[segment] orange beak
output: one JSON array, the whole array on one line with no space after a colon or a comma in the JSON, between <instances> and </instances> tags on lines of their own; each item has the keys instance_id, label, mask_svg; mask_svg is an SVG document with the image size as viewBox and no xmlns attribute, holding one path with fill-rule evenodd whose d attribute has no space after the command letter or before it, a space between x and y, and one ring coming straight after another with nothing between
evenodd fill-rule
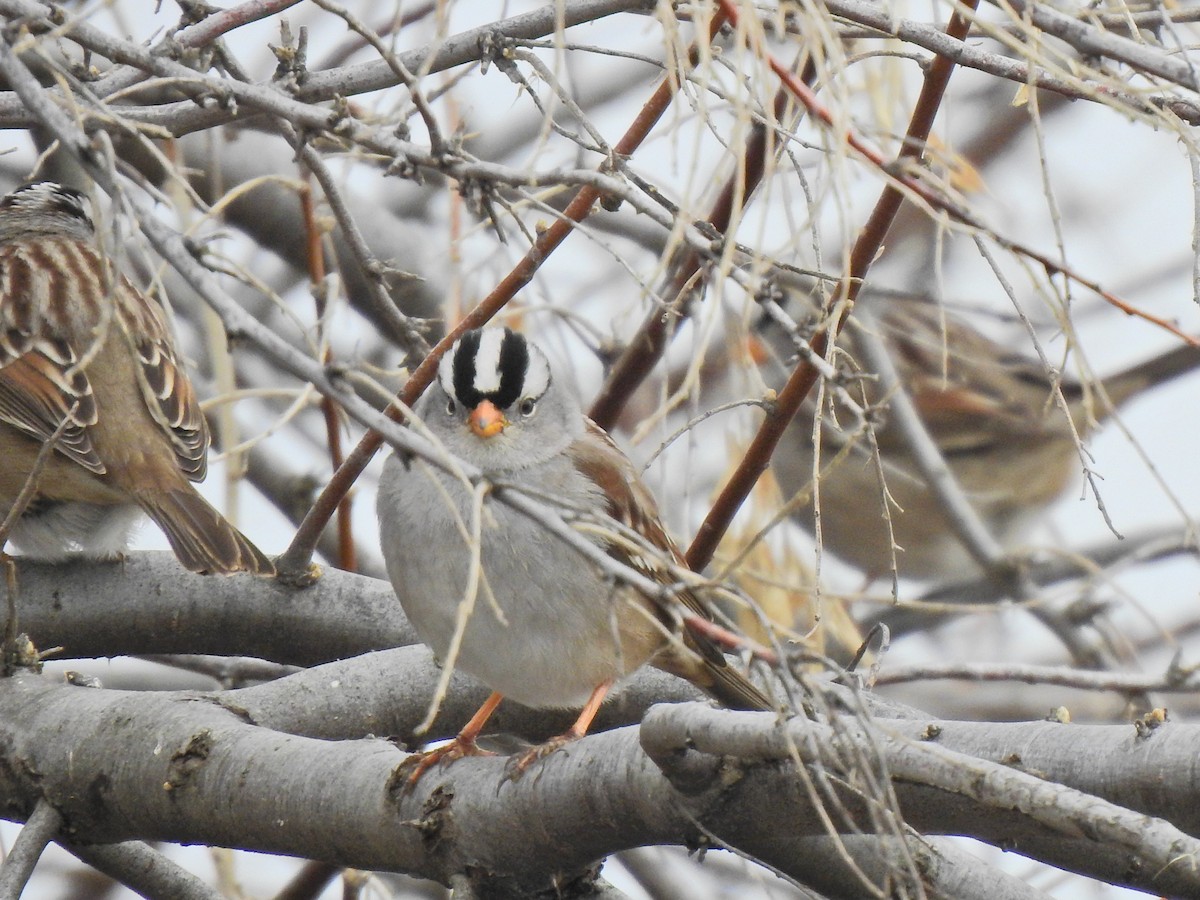
<instances>
[{"instance_id":1,"label":"orange beak","mask_svg":"<svg viewBox=\"0 0 1200 900\"><path fill-rule=\"evenodd\" d=\"M489 400L482 400L471 412L468 419L469 428L478 438L490 438L501 432L510 424L501 411Z\"/></svg>"}]
</instances>

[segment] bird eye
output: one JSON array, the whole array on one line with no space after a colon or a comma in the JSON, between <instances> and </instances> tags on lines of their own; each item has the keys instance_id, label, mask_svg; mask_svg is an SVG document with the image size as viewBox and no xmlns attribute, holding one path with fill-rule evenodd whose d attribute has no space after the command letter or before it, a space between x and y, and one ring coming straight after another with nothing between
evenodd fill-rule
<instances>
[{"instance_id":1,"label":"bird eye","mask_svg":"<svg viewBox=\"0 0 1200 900\"><path fill-rule=\"evenodd\" d=\"M522 415L527 417L532 415L536 408L536 401L531 398L527 398L522 400L519 406L519 410Z\"/></svg>"},{"instance_id":2,"label":"bird eye","mask_svg":"<svg viewBox=\"0 0 1200 900\"><path fill-rule=\"evenodd\" d=\"M451 415L455 414L457 410L457 406L455 401L452 397L447 399L446 410L447 414Z\"/></svg>"}]
</instances>

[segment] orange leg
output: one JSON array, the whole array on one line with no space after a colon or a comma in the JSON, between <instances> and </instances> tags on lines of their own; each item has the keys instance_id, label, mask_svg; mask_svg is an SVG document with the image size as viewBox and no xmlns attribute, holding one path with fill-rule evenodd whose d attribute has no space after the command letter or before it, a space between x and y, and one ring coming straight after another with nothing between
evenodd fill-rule
<instances>
[{"instance_id":1,"label":"orange leg","mask_svg":"<svg viewBox=\"0 0 1200 900\"><path fill-rule=\"evenodd\" d=\"M406 779L408 790L412 788L429 769L438 764L447 764L468 756L484 756L495 755L478 747L476 740L490 718L503 699L503 695L494 691L452 741L435 749L410 755L401 765L401 770L413 769Z\"/></svg>"},{"instance_id":2,"label":"orange leg","mask_svg":"<svg viewBox=\"0 0 1200 900\"><path fill-rule=\"evenodd\" d=\"M595 688L574 724L564 733L532 748L520 755L512 758L506 766L506 778L514 781L520 778L531 764L550 755L569 744L584 737L613 684L613 679L608 679Z\"/></svg>"},{"instance_id":3,"label":"orange leg","mask_svg":"<svg viewBox=\"0 0 1200 900\"><path fill-rule=\"evenodd\" d=\"M479 709L461 730L454 741L459 743L474 746L476 740L488 721L503 699L503 695L498 692L492 692Z\"/></svg>"}]
</instances>

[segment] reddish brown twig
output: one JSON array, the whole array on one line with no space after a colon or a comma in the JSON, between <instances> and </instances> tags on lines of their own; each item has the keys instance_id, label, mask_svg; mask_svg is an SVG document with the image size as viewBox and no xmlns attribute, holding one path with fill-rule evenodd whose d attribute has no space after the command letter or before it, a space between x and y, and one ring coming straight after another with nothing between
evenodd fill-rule
<instances>
[{"instance_id":1,"label":"reddish brown twig","mask_svg":"<svg viewBox=\"0 0 1200 900\"><path fill-rule=\"evenodd\" d=\"M817 369L804 359L799 363L776 398L737 468L723 488L697 532L685 555L687 565L698 572L709 563L734 517L765 470L784 431L796 413L818 376ZM811 345L814 353L823 356L828 344L828 331L821 331L814 337Z\"/></svg>"},{"instance_id":2,"label":"reddish brown twig","mask_svg":"<svg viewBox=\"0 0 1200 900\"><path fill-rule=\"evenodd\" d=\"M589 413L593 421L607 430L612 428L629 398L661 358L671 333L676 329L684 312L684 300L702 263L702 258L693 248L687 248L673 268L668 285L661 293L671 305L667 312L655 307L615 363ZM722 234L727 231L735 212L742 208L761 182L769 161L774 155L772 140L775 132L769 123L756 122L747 140L742 157L742 172L732 172L706 220ZM774 119L782 119L789 101L789 93L781 88L776 94L773 105ZM815 69L810 62L801 78L809 80L815 77Z\"/></svg>"},{"instance_id":3,"label":"reddish brown twig","mask_svg":"<svg viewBox=\"0 0 1200 900\"><path fill-rule=\"evenodd\" d=\"M698 614L687 614L682 617L683 624L692 632L706 637L723 649L731 651L746 650L755 658L773 666L779 665L779 656L775 651L760 644L744 635L732 631Z\"/></svg>"},{"instance_id":4,"label":"reddish brown twig","mask_svg":"<svg viewBox=\"0 0 1200 900\"><path fill-rule=\"evenodd\" d=\"M308 861L302 867L272 900L311 900L321 894L325 889L342 871L341 867L323 861Z\"/></svg>"},{"instance_id":5,"label":"reddish brown twig","mask_svg":"<svg viewBox=\"0 0 1200 900\"><path fill-rule=\"evenodd\" d=\"M894 184L888 183L885 187L865 226L852 249L849 265L847 295L851 302L857 297L868 269L882 248L887 234L900 208L904 195ZM923 82L922 89L914 108L904 142L898 154L898 160L920 159L923 153L955 63L947 57L935 56ZM971 23L957 8L952 14L946 29L947 35L957 40L964 39ZM963 7L974 11L979 0L967 0ZM840 330L840 321L835 328Z\"/></svg>"},{"instance_id":6,"label":"reddish brown twig","mask_svg":"<svg viewBox=\"0 0 1200 900\"><path fill-rule=\"evenodd\" d=\"M1048 275L1059 274L1094 292L1126 314L1140 318L1165 330L1193 346L1200 346L1200 340L1183 332L1180 328L1165 319L1138 309L1072 268L1042 252L996 233L928 185L902 170L892 168L878 151L848 128L839 137L870 163L885 172L892 184L899 185L935 208L945 212L960 223L989 234L1005 249L1035 261L1045 269ZM806 108L810 114L830 128L835 127L835 120L829 108L819 101L814 92L768 51L760 47L759 53L787 88ZM738 23L738 10L733 0L718 0L719 7L734 26ZM938 55L930 69L930 77L937 70L950 70L955 64L953 59ZM966 35L963 30L955 39L961 40ZM963 4L972 10L977 3ZM899 205L899 198L887 201ZM956 10L951 23L958 17Z\"/></svg>"},{"instance_id":7,"label":"reddish brown twig","mask_svg":"<svg viewBox=\"0 0 1200 900\"><path fill-rule=\"evenodd\" d=\"M818 377L817 370L803 357L787 380L739 464L713 505L688 549L685 560L692 569L699 570L708 564L734 517L767 467L780 438ZM876 257L904 196L901 191L890 182L885 188L851 251L848 268L840 294L848 300L842 310L848 310L859 291L870 265ZM951 59L937 57L927 73L899 155L900 159L920 157L954 65ZM813 337L810 346L815 356L822 357L841 329L846 313L842 312ZM947 33L960 37L965 34L968 22L955 10L947 26ZM804 95L796 94L814 114L818 114L808 102L816 100L806 85L801 85ZM822 106L822 121L832 121L829 112ZM789 80L797 80L784 70Z\"/></svg>"},{"instance_id":8,"label":"reddish brown twig","mask_svg":"<svg viewBox=\"0 0 1200 900\"><path fill-rule=\"evenodd\" d=\"M215 11L195 24L187 27L175 35L174 40L184 47L195 48L210 44L229 32L244 25L275 15L297 4L301 0L249 0L234 7Z\"/></svg>"},{"instance_id":9,"label":"reddish brown twig","mask_svg":"<svg viewBox=\"0 0 1200 900\"><path fill-rule=\"evenodd\" d=\"M306 184L299 194L306 237L306 253L316 312L316 324L318 344L323 342L325 319L328 306L326 291L326 266L321 236L316 218L311 187ZM357 571L357 555L352 532L352 497L348 491L340 500L337 507L338 566L348 571ZM321 395L320 404L325 424L331 463L336 471L344 462L338 404L329 395ZM321 362L327 365L331 360L330 348L326 346L321 352Z\"/></svg>"},{"instance_id":10,"label":"reddish brown twig","mask_svg":"<svg viewBox=\"0 0 1200 900\"><path fill-rule=\"evenodd\" d=\"M401 15L396 15L395 11L391 12L386 22L374 28L373 32L380 37L389 37L415 23L428 17L437 10L437 3L431 0L406 11ZM316 68L320 70L332 69L344 64L346 60L358 50L368 45L362 36L354 32L349 32L338 45L324 57Z\"/></svg>"},{"instance_id":11,"label":"reddish brown twig","mask_svg":"<svg viewBox=\"0 0 1200 900\"><path fill-rule=\"evenodd\" d=\"M462 332L482 326L510 301L515 294L530 281L546 259L565 239L577 224L589 215L601 192L591 185L584 185L576 194L559 219L538 235L532 247L503 280L440 341L413 372L397 399L384 412L391 420L402 421L402 407L411 407L431 381L441 358ZM335 509L383 442L376 431L368 431L333 476L304 519L285 553L276 561L281 577L296 579L304 576L321 532ZM675 79L668 73L622 137L613 147L618 157L631 155L644 140L670 104L676 88ZM723 23L723 16L714 14L708 40ZM701 50L694 44L689 53L689 64L696 65Z\"/></svg>"}]
</instances>

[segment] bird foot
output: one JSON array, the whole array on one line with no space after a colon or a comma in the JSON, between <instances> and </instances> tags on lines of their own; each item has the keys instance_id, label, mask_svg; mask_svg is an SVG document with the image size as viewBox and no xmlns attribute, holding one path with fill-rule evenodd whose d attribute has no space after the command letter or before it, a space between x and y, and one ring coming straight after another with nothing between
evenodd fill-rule
<instances>
[{"instance_id":1,"label":"bird foot","mask_svg":"<svg viewBox=\"0 0 1200 900\"><path fill-rule=\"evenodd\" d=\"M466 757L475 756L492 756L497 755L478 746L473 739L465 739L460 736L446 744L431 750L414 753L402 762L396 771L396 776L405 780L405 792L410 791L429 769L439 765L444 766Z\"/></svg>"},{"instance_id":2,"label":"bird foot","mask_svg":"<svg viewBox=\"0 0 1200 900\"><path fill-rule=\"evenodd\" d=\"M570 744L580 739L582 735L569 731L533 747L523 753L510 757L505 767L505 780L514 782L520 779L528 768L533 764L551 755Z\"/></svg>"}]
</instances>

